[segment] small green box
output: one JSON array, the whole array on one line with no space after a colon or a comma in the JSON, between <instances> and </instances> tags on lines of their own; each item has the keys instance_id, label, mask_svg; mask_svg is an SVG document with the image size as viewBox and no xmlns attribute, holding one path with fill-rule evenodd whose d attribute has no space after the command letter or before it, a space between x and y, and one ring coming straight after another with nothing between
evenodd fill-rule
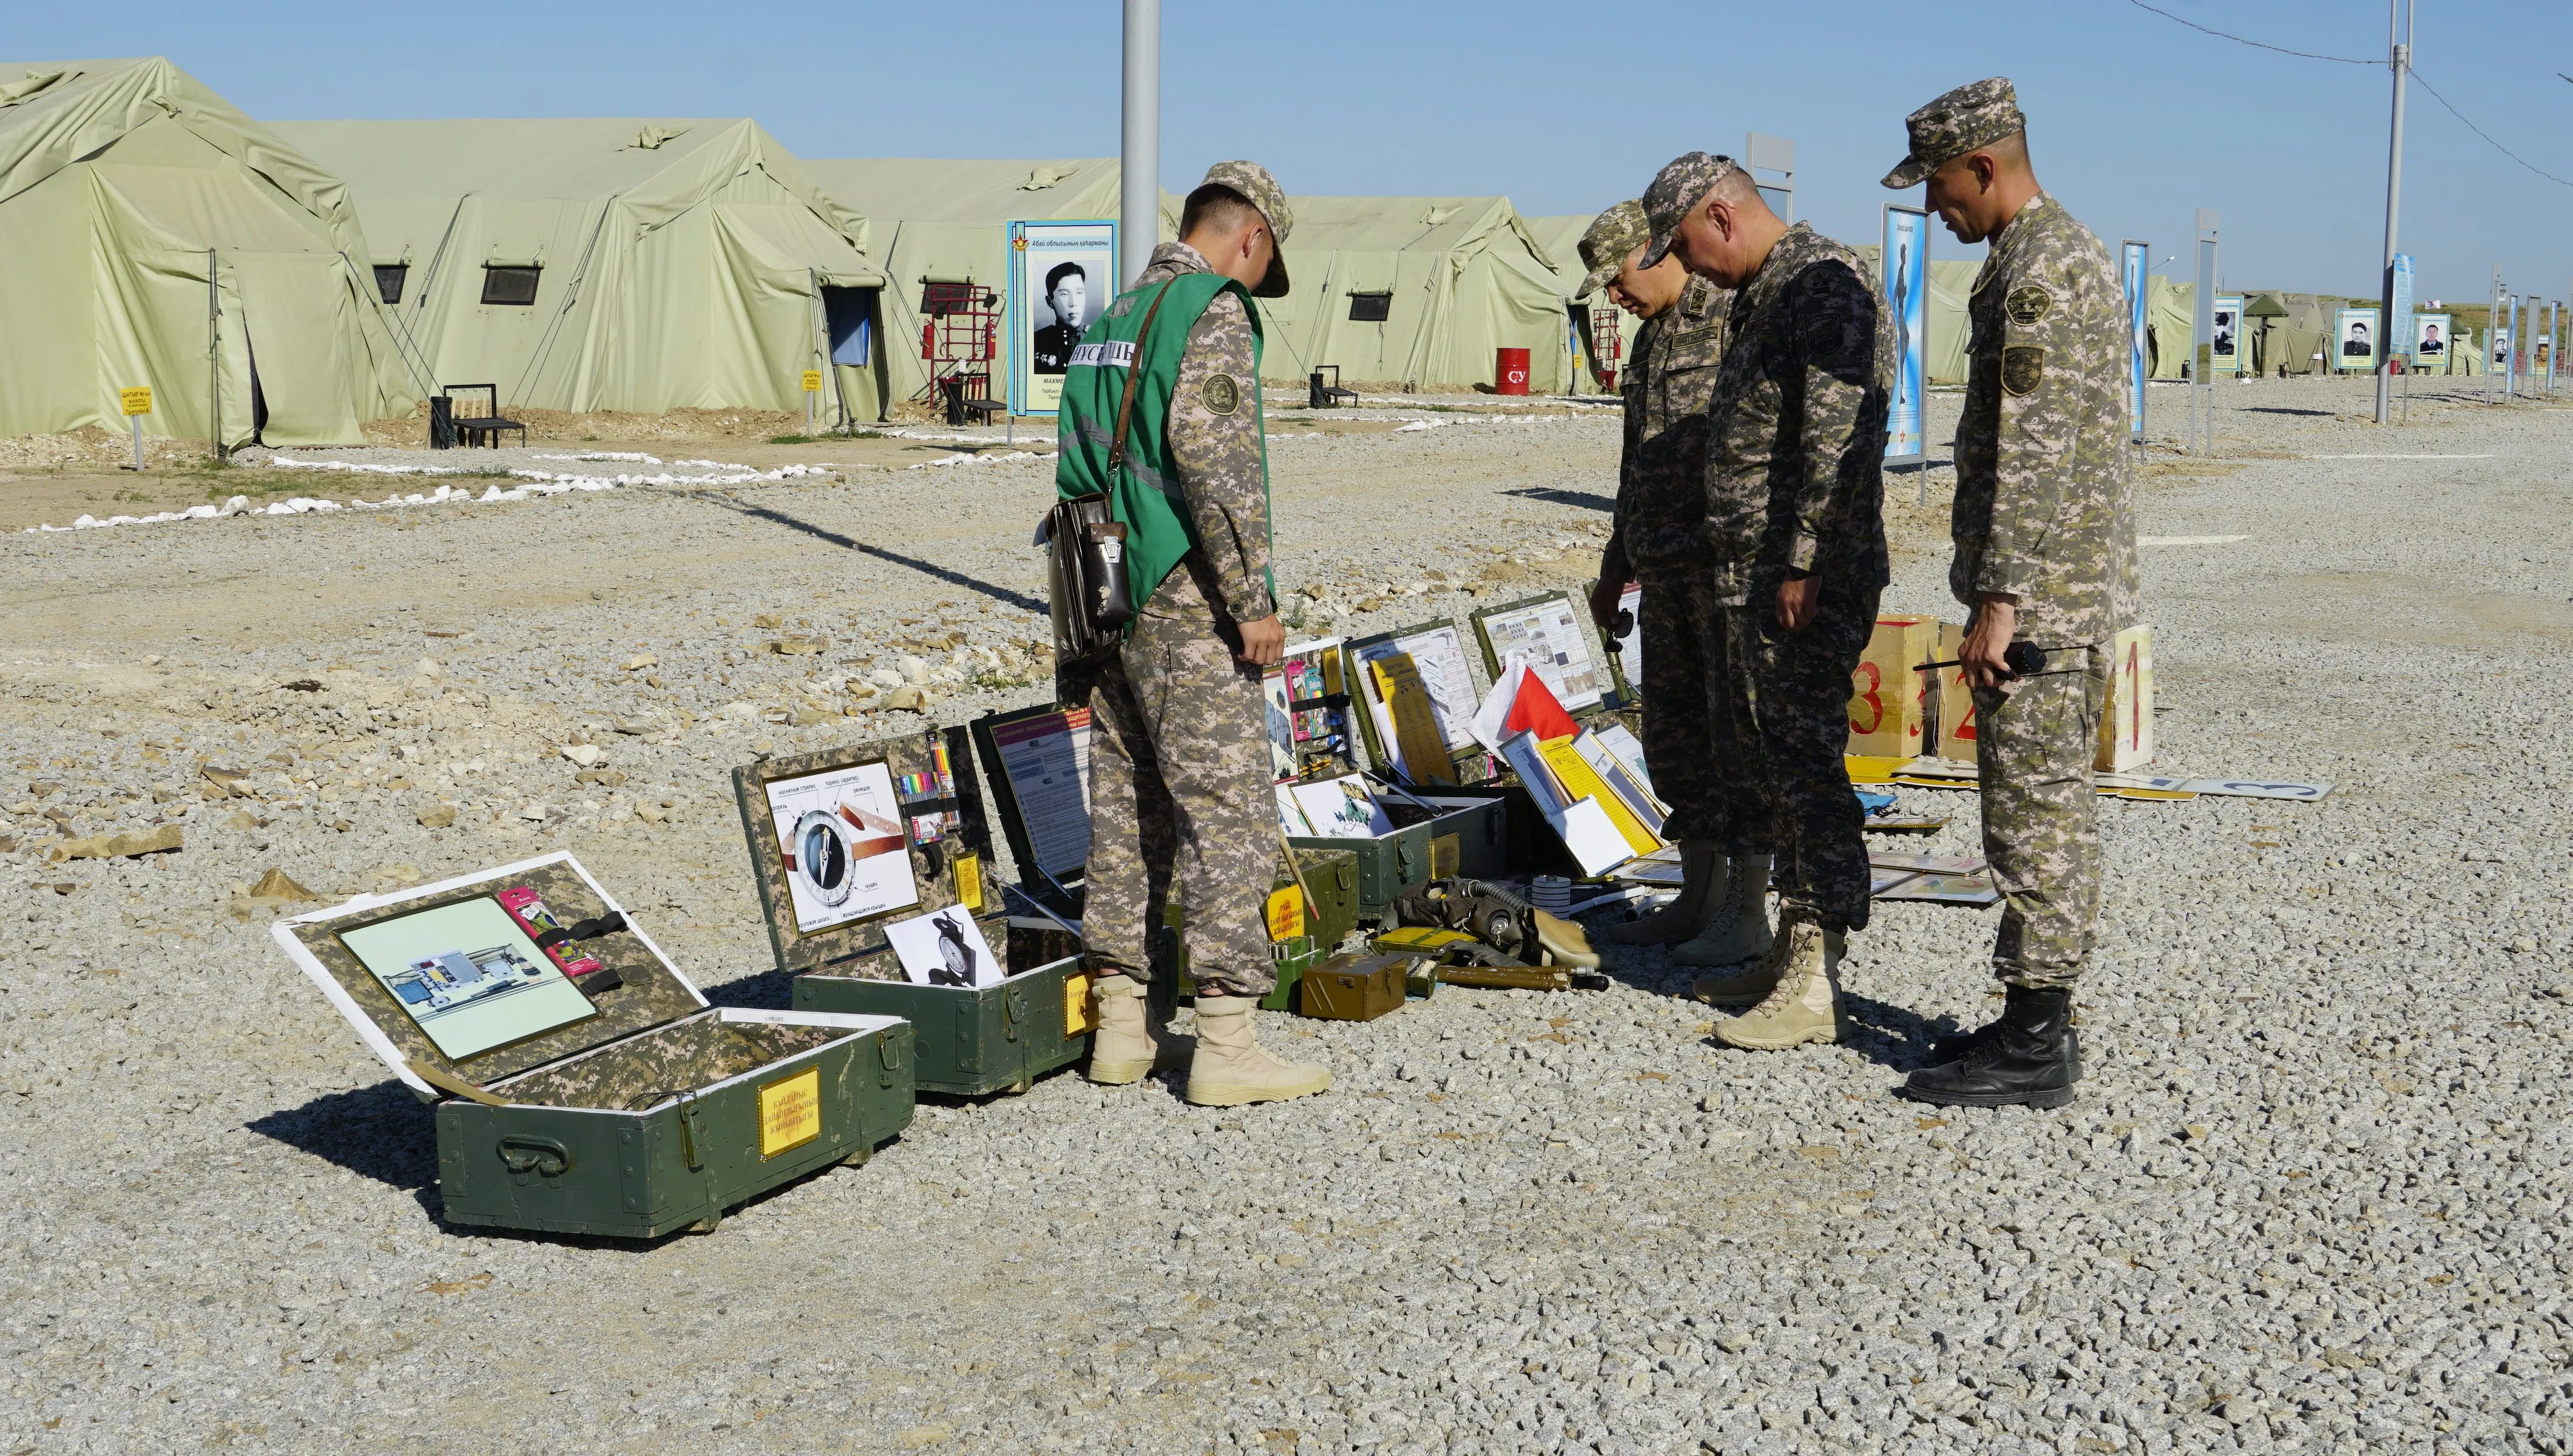
<instances>
[{"instance_id":1,"label":"small green box","mask_svg":"<svg viewBox=\"0 0 2573 1456\"><path fill-rule=\"evenodd\" d=\"M1305 932L1327 956L1358 926L1359 906L1357 856L1353 851L1335 847L1320 849L1297 849L1294 857L1303 888L1310 898ZM1296 875L1289 872L1282 853L1272 892L1297 883Z\"/></svg>"},{"instance_id":2,"label":"small green box","mask_svg":"<svg viewBox=\"0 0 2573 1456\"><path fill-rule=\"evenodd\" d=\"M912 1027L893 1018L713 1008L569 855L558 853L402 893L368 897L277 923L272 935L408 1087L433 1104L442 1215L448 1223L635 1238L716 1227L727 1208L832 1162L861 1163L912 1120ZM460 909L509 928L488 938L515 946L425 940L408 955L483 974L461 984L501 983L453 1007L439 1007L396 961L372 969L347 940L382 948L402 921ZM556 971L577 989L587 1012L528 1035L470 1052L447 1033L449 1014L500 1012L557 992Z\"/></svg>"},{"instance_id":3,"label":"small green box","mask_svg":"<svg viewBox=\"0 0 2573 1456\"><path fill-rule=\"evenodd\" d=\"M791 1006L800 1011L900 1017L915 1025L915 1085L924 1090L963 1095L1025 1092L1036 1077L1079 1061L1089 1050L1088 984L1077 951L1038 965L1028 955L1046 939L1026 935L999 909L1000 889L987 881L990 857L964 729L932 731L745 765L733 770L736 794L777 965L791 978ZM911 865L910 895L899 905L860 917L840 918L816 903L814 870L856 877L862 862L838 863L825 842L816 860L801 842L820 802L837 797L819 825L854 854L867 824L892 824ZM968 909L1007 979L984 986L923 985L908 979L885 927L959 905ZM868 769L880 762L893 805L850 801L879 791ZM856 833L838 828L839 819L861 826Z\"/></svg>"}]
</instances>

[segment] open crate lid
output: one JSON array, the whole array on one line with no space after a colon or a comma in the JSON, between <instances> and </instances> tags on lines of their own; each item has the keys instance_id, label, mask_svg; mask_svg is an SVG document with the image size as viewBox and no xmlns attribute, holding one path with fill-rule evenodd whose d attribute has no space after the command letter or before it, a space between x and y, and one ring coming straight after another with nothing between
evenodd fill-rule
<instances>
[{"instance_id":1,"label":"open crate lid","mask_svg":"<svg viewBox=\"0 0 2573 1456\"><path fill-rule=\"evenodd\" d=\"M993 807L1018 869L1020 882L1032 892L1055 891L1056 909L1070 915L1074 908L1068 887L1084 877L1090 841L1089 797L1091 712L1087 705L1068 708L1059 702L985 715L971 723L973 740L991 784Z\"/></svg>"},{"instance_id":2,"label":"open crate lid","mask_svg":"<svg viewBox=\"0 0 2573 1456\"><path fill-rule=\"evenodd\" d=\"M733 785L777 966L792 975L889 948L885 925L961 904L978 913L987 909L988 834L962 727L935 729L737 766Z\"/></svg>"},{"instance_id":3,"label":"open crate lid","mask_svg":"<svg viewBox=\"0 0 2573 1456\"><path fill-rule=\"evenodd\" d=\"M271 934L398 1078L426 1098L443 1095L418 1069L425 1067L454 1082L480 1087L694 1014L708 1005L697 989L570 854L559 852L412 889L368 896L279 921ZM523 917L530 891L542 917L571 930L614 914L625 921L622 929L563 943L563 956L594 959L622 983L593 996L579 986L600 974L566 977L554 955L534 940Z\"/></svg>"},{"instance_id":4,"label":"open crate lid","mask_svg":"<svg viewBox=\"0 0 2573 1456\"><path fill-rule=\"evenodd\" d=\"M1488 675L1497 680L1510 656L1521 655L1567 712L1578 715L1601 707L1615 683L1593 630L1586 605L1575 601L1572 593L1559 591L1474 610L1470 615Z\"/></svg>"},{"instance_id":5,"label":"open crate lid","mask_svg":"<svg viewBox=\"0 0 2573 1456\"><path fill-rule=\"evenodd\" d=\"M1368 662L1397 653L1409 656L1430 699L1432 712L1448 761L1438 766L1452 783L1474 782L1483 776L1484 751L1470 727L1481 699L1464 633L1453 620L1434 620L1346 642L1344 649L1356 716L1369 762L1385 773L1420 784L1425 776L1408 772L1395 738L1390 709L1379 700Z\"/></svg>"}]
</instances>

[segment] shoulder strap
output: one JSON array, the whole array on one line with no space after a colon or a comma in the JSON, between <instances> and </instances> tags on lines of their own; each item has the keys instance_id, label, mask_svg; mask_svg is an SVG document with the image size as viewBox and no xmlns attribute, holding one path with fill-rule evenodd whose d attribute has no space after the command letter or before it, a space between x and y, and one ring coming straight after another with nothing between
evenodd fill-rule
<instances>
[{"instance_id":1,"label":"shoulder strap","mask_svg":"<svg viewBox=\"0 0 2573 1456\"><path fill-rule=\"evenodd\" d=\"M1131 416L1137 387L1145 361L1144 352L1150 342L1154 320L1162 303L1177 280L1173 279L1165 284L1148 309L1136 336L1136 357L1130 361L1118 415L1116 431L1108 466L1112 479L1124 465L1127 457Z\"/></svg>"}]
</instances>

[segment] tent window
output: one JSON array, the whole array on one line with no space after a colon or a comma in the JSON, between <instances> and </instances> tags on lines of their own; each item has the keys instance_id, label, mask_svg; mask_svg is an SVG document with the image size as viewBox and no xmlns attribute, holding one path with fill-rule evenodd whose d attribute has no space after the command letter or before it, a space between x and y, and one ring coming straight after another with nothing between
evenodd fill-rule
<instances>
[{"instance_id":1,"label":"tent window","mask_svg":"<svg viewBox=\"0 0 2573 1456\"><path fill-rule=\"evenodd\" d=\"M825 286L822 293L830 345L830 358L834 364L865 366L872 364L872 329L876 300L876 290Z\"/></svg>"},{"instance_id":2,"label":"tent window","mask_svg":"<svg viewBox=\"0 0 2573 1456\"><path fill-rule=\"evenodd\" d=\"M382 303L389 306L400 304L405 290L409 264L374 265L375 279Z\"/></svg>"},{"instance_id":3,"label":"tent window","mask_svg":"<svg viewBox=\"0 0 2573 1456\"><path fill-rule=\"evenodd\" d=\"M479 303L486 305L532 306L535 301L541 266L507 266L487 265Z\"/></svg>"},{"instance_id":4,"label":"tent window","mask_svg":"<svg viewBox=\"0 0 2573 1456\"><path fill-rule=\"evenodd\" d=\"M1384 322L1389 319L1391 294L1387 292L1349 293L1347 318L1351 322Z\"/></svg>"}]
</instances>

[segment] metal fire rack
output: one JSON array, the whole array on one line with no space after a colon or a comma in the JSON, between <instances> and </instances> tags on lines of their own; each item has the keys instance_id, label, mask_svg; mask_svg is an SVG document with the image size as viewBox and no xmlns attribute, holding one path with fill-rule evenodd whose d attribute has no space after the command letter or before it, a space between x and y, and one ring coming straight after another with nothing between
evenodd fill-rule
<instances>
[{"instance_id":1,"label":"metal fire rack","mask_svg":"<svg viewBox=\"0 0 2573 1456\"><path fill-rule=\"evenodd\" d=\"M930 380L913 402L942 407L949 424L968 423L968 409L991 410L991 375L1001 318L1000 296L994 290L976 285L969 277L960 280L923 277L921 312L923 321L922 360L929 365Z\"/></svg>"},{"instance_id":2,"label":"metal fire rack","mask_svg":"<svg viewBox=\"0 0 2573 1456\"><path fill-rule=\"evenodd\" d=\"M1619 310L1604 298L1592 305L1589 314L1589 328L1593 366L1605 390L1615 393L1622 355L1622 341L1619 322Z\"/></svg>"}]
</instances>

